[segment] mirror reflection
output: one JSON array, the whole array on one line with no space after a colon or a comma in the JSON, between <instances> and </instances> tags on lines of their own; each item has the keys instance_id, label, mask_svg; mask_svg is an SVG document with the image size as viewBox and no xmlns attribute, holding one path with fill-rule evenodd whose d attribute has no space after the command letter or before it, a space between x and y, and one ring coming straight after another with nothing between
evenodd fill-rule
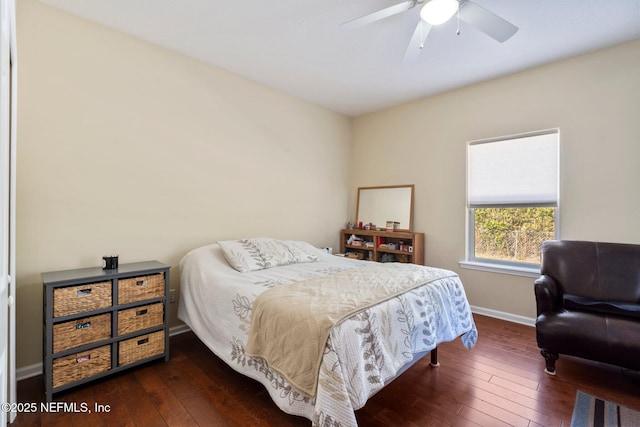
<instances>
[{"instance_id":1,"label":"mirror reflection","mask_svg":"<svg viewBox=\"0 0 640 427\"><path fill-rule=\"evenodd\" d=\"M397 222L396 227L399 230L412 230L413 189L415 185L399 185L397 186L365 187L358 187L358 199L356 211L356 226L361 222L365 224L372 223L384 230L388 221L392 221Z\"/></svg>"}]
</instances>

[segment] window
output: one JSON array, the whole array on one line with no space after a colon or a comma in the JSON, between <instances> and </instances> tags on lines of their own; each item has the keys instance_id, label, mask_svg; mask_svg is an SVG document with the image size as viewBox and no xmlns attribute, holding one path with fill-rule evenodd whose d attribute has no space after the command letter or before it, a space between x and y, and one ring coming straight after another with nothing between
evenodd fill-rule
<instances>
[{"instance_id":1,"label":"window","mask_svg":"<svg viewBox=\"0 0 640 427\"><path fill-rule=\"evenodd\" d=\"M540 263L540 249L542 241L558 237L559 135L558 129L493 139L469 142L467 154L467 169L468 249L467 260L472 263L479 263L508 268L527 267L537 268Z\"/></svg>"}]
</instances>

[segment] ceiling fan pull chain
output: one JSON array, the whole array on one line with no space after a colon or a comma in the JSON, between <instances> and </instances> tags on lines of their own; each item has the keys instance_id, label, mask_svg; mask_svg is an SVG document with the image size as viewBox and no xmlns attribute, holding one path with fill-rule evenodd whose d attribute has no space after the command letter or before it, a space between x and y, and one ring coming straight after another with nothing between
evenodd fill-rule
<instances>
[{"instance_id":1,"label":"ceiling fan pull chain","mask_svg":"<svg viewBox=\"0 0 640 427\"><path fill-rule=\"evenodd\" d=\"M423 28L423 22L421 19L420 24L420 44L419 48L422 49L423 49L424 45Z\"/></svg>"},{"instance_id":2,"label":"ceiling fan pull chain","mask_svg":"<svg viewBox=\"0 0 640 427\"><path fill-rule=\"evenodd\" d=\"M456 14L457 16L457 29L456 33L459 37L460 33L460 9L459 7Z\"/></svg>"}]
</instances>

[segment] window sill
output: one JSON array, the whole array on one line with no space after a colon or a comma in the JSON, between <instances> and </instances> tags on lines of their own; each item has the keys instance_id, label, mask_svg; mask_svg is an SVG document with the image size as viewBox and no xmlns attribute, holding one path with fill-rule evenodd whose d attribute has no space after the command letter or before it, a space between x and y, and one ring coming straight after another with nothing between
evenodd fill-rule
<instances>
[{"instance_id":1,"label":"window sill","mask_svg":"<svg viewBox=\"0 0 640 427\"><path fill-rule=\"evenodd\" d=\"M525 267L505 265L472 261L461 261L459 263L460 267L467 269L483 271L497 273L515 275L536 278L540 276L540 271L539 267Z\"/></svg>"}]
</instances>

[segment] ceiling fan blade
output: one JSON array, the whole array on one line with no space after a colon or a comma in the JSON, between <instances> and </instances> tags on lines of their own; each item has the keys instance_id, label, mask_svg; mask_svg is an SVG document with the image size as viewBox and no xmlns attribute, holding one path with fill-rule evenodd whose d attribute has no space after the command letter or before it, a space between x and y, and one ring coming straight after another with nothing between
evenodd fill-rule
<instances>
[{"instance_id":1,"label":"ceiling fan blade","mask_svg":"<svg viewBox=\"0 0 640 427\"><path fill-rule=\"evenodd\" d=\"M460 4L459 16L462 20L474 26L486 34L498 41L503 42L509 39L518 31L518 27L471 1L465 1Z\"/></svg>"},{"instance_id":2,"label":"ceiling fan blade","mask_svg":"<svg viewBox=\"0 0 640 427\"><path fill-rule=\"evenodd\" d=\"M405 11L415 6L416 2L411 0L409 0L381 10L372 13L341 24L341 27L346 28L357 28L383 19Z\"/></svg>"},{"instance_id":3,"label":"ceiling fan blade","mask_svg":"<svg viewBox=\"0 0 640 427\"><path fill-rule=\"evenodd\" d=\"M421 51L424 43L432 27L432 26L423 20L420 20L414 32L412 37L406 50L402 61L406 62L416 58Z\"/></svg>"}]
</instances>

